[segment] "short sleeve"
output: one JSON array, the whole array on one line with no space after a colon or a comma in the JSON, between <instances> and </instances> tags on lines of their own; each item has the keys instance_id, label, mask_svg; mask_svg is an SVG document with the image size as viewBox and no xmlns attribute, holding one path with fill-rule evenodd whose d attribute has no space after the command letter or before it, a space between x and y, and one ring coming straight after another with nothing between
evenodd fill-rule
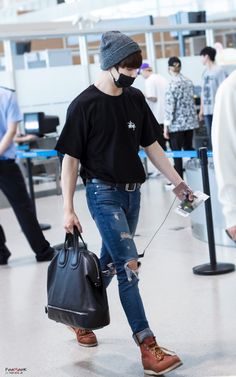
<instances>
[{"instance_id":1,"label":"short sleeve","mask_svg":"<svg viewBox=\"0 0 236 377\"><path fill-rule=\"evenodd\" d=\"M8 105L6 114L7 122L8 124L14 122L20 122L22 119L22 115L19 106L17 102L16 96L14 92L11 92L11 96L10 94Z\"/></svg>"},{"instance_id":2,"label":"short sleeve","mask_svg":"<svg viewBox=\"0 0 236 377\"><path fill-rule=\"evenodd\" d=\"M220 85L227 77L227 73L222 69L219 71L218 78L218 85Z\"/></svg>"},{"instance_id":3,"label":"short sleeve","mask_svg":"<svg viewBox=\"0 0 236 377\"><path fill-rule=\"evenodd\" d=\"M66 121L59 138L55 148L58 151L63 154L67 154L75 158L80 159L83 157L85 145L86 145L88 124L85 114L78 102L77 104L72 103L69 107L67 112Z\"/></svg>"}]
</instances>

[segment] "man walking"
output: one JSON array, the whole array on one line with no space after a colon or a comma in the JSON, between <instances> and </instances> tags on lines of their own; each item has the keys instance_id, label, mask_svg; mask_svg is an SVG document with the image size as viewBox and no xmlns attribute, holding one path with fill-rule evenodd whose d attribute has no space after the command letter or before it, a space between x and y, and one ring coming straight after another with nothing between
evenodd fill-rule
<instances>
[{"instance_id":1,"label":"man walking","mask_svg":"<svg viewBox=\"0 0 236 377\"><path fill-rule=\"evenodd\" d=\"M127 36L117 31L110 31L102 35L100 51L100 58L102 73L98 80L79 95L71 104L68 109L66 122L59 139L56 149L65 154L62 166L62 187L64 203L64 226L67 232L72 232L75 225L81 233L82 226L74 209L73 198L77 179L79 162L81 166L80 173L86 185L86 194L88 206L92 217L95 221L102 238L102 246L100 259L102 271L104 271L104 282L107 287L115 273L117 275L120 299L135 341L140 348L145 373L152 375L159 375L167 372L181 365L181 360L176 354L160 347L157 343L147 320L138 287L138 254L133 238L138 220L140 204L140 186L145 180L145 172L141 161L138 156L139 145L143 147L154 165L177 187L182 183L184 188L177 191L180 199L192 193L172 166L157 142L156 130L157 126L156 120L149 108L142 93L138 89L130 88L137 75L137 70L142 64L141 50L137 43ZM97 344L95 334L90 330L74 329L80 344L85 346Z\"/></svg>"}]
</instances>

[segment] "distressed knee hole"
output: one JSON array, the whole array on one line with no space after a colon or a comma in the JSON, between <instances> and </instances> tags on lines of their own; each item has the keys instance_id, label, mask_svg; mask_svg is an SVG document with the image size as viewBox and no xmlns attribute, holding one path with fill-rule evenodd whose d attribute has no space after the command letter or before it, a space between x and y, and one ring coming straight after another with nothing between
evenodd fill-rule
<instances>
[{"instance_id":1,"label":"distressed knee hole","mask_svg":"<svg viewBox=\"0 0 236 377\"><path fill-rule=\"evenodd\" d=\"M131 236L133 235L127 232L122 232L120 233L121 239L121 240L128 239L132 239L133 237Z\"/></svg>"},{"instance_id":2,"label":"distressed knee hole","mask_svg":"<svg viewBox=\"0 0 236 377\"><path fill-rule=\"evenodd\" d=\"M132 270L137 270L138 268L138 264L137 260L132 260L127 263L127 267L128 267Z\"/></svg>"},{"instance_id":3,"label":"distressed knee hole","mask_svg":"<svg viewBox=\"0 0 236 377\"><path fill-rule=\"evenodd\" d=\"M134 277L138 279L139 269L141 263L136 260L132 260L127 262L126 262L124 266L126 273L128 281L131 282Z\"/></svg>"}]
</instances>

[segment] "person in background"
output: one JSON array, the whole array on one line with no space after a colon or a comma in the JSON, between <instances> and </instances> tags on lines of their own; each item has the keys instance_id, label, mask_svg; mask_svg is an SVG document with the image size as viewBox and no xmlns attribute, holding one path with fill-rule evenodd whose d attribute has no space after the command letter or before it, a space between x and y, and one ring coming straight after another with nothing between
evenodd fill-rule
<instances>
[{"instance_id":1,"label":"person in background","mask_svg":"<svg viewBox=\"0 0 236 377\"><path fill-rule=\"evenodd\" d=\"M50 261L54 255L54 250L44 236L41 229L35 214L32 202L28 194L22 174L18 166L15 161L16 151L14 140L17 130L17 126L22 117L19 108L14 91L8 88L0 87L0 188L6 196L14 211L21 228L36 256L37 262ZM7 264L11 254L6 244L6 238L2 227L0 224L0 265Z\"/></svg>"},{"instance_id":2,"label":"person in background","mask_svg":"<svg viewBox=\"0 0 236 377\"><path fill-rule=\"evenodd\" d=\"M200 104L199 119L200 121L204 119L205 126L206 126L208 141L208 149L212 151L211 132L212 122L215 97L217 90L219 86L227 76L226 72L219 66L215 62L216 53L216 49L212 47L207 46L201 50L200 55L202 59L202 64L206 67L203 73L202 78L203 83L202 83L201 106Z\"/></svg>"},{"instance_id":3,"label":"person in background","mask_svg":"<svg viewBox=\"0 0 236 377\"><path fill-rule=\"evenodd\" d=\"M148 63L143 63L140 68L138 72L142 74L142 75L145 80L145 90L144 94L148 104L154 115L158 123L158 136L157 140L160 145L165 151L167 150L166 143L167 140L164 137L164 115L165 93L168 81L164 77L159 74L153 73L153 70ZM148 176L151 178L154 178L160 174L157 170Z\"/></svg>"},{"instance_id":4,"label":"person in background","mask_svg":"<svg viewBox=\"0 0 236 377\"><path fill-rule=\"evenodd\" d=\"M142 65L142 58L140 46L128 36L117 31L109 31L102 35L100 50L100 58L102 73L96 82L75 98L68 108L66 122L58 141L56 148L59 152L65 154L62 165L62 186L64 205L64 227L67 232L73 233L74 226L82 233L81 221L75 212L73 200L78 173L79 162L81 165L80 174L86 184L86 193L87 203L92 217L96 224L102 239L102 244L100 260L101 268L104 273L104 283L107 288L113 276L117 275L120 299L135 341L140 348L144 372L153 375L159 375L170 371L182 364L180 358L174 353L159 346L147 320L138 285L139 278L137 249L133 239L138 221L140 205L140 188L145 179L145 172L141 161L138 155L140 145L144 148L146 153L156 168L162 172L176 187L178 197L182 199L188 196L192 196L192 192L175 170L164 153L157 141L157 122L147 103L141 91L131 86L137 75L137 69ZM96 335L89 329L73 328L80 345L86 346L97 345Z\"/></svg>"},{"instance_id":5,"label":"person in background","mask_svg":"<svg viewBox=\"0 0 236 377\"><path fill-rule=\"evenodd\" d=\"M168 82L165 78L159 74L153 73L153 70L148 63L143 63L140 68L139 71L142 75L145 80L145 97L149 106L153 113L158 123L161 128L161 133L159 139L158 137L158 142L165 151L166 149L166 141L163 134L164 132L164 114L165 98L165 94Z\"/></svg>"},{"instance_id":6,"label":"person in background","mask_svg":"<svg viewBox=\"0 0 236 377\"><path fill-rule=\"evenodd\" d=\"M219 199L222 204L226 223L226 231L230 238L236 242L236 70L230 74L220 86L216 94L214 112L213 111L212 134L213 156L216 178L218 186Z\"/></svg>"},{"instance_id":7,"label":"person in background","mask_svg":"<svg viewBox=\"0 0 236 377\"><path fill-rule=\"evenodd\" d=\"M168 61L168 66L169 72L172 78L167 87L165 98L165 109L164 132L165 138L169 138L170 140L172 150L193 150L192 141L193 143L193 130L199 126L194 100L194 89L192 81L181 74L181 60L177 57L171 57ZM174 158L174 166L179 175L183 178L183 165L182 158ZM171 185L168 182L167 185Z\"/></svg>"}]
</instances>

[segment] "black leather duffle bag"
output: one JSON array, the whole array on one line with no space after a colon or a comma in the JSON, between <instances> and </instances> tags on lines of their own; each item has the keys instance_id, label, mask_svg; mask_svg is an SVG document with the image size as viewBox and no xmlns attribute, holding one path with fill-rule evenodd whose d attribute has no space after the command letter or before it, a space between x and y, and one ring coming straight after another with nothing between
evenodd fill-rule
<instances>
[{"instance_id":1,"label":"black leather duffle bag","mask_svg":"<svg viewBox=\"0 0 236 377\"><path fill-rule=\"evenodd\" d=\"M47 286L48 302L46 310L49 319L71 326L87 329L96 329L101 328L109 324L110 320L106 290L103 283L99 260L95 254L88 250L81 235L75 227L73 234L67 233L63 249L58 252L51 262L48 268ZM79 248L79 237L83 246Z\"/></svg>"}]
</instances>

